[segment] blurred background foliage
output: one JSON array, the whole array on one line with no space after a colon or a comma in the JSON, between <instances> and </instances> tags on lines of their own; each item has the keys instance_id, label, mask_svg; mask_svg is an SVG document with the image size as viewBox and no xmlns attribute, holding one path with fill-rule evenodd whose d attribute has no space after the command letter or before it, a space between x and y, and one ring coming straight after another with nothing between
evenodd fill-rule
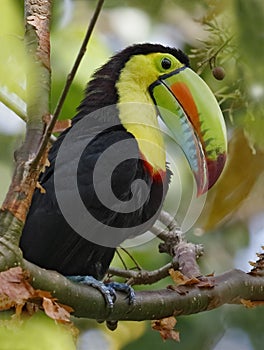
<instances>
[{"instance_id":1,"label":"blurred background foliage","mask_svg":"<svg viewBox=\"0 0 264 350\"><path fill-rule=\"evenodd\" d=\"M217 97L225 116L228 128L229 146L228 162L225 171L217 185L208 193L201 215L193 227L188 227L188 239L194 242L204 243L205 255L201 260L201 268L204 273L220 273L235 267L249 271L248 260L254 260L256 252L260 251L264 236L264 110L264 69L262 64L264 56L264 2L260 0L195 0L191 1L173 0L132 1L106 0L104 7L85 56L63 108L61 119L72 118L83 95L83 90L93 71L103 63L114 52L136 42L156 42L181 48L190 56L192 66L206 81ZM78 349L123 349L127 350L153 348L158 349L249 350L262 348L264 341L264 317L263 308L247 310L241 307L226 306L216 310L196 315L179 317L177 325L181 338L181 343L163 342L158 333L151 330L149 322L121 322L117 331L112 333L104 326L89 320L75 320L81 331ZM14 109L21 118L25 116L26 97L25 92L25 76L27 61L23 47L23 0L1 0L0 26L0 102L0 129L0 200L2 201L9 185L13 167L13 152L21 144L25 127L24 122L10 110ZM51 34L52 76L51 111L55 108L67 75L74 61L96 2L92 0L54 0ZM167 262L169 257L158 253L156 239L129 250L141 266L147 269L153 269ZM191 197L192 180L187 167L179 151L173 148L175 153L183 190L176 216L180 224L186 216ZM65 341L65 332L55 332L52 323L45 323L45 332L36 331L43 340L49 338L53 344L54 349ZM165 209L175 208L175 200L179 195L176 181L172 185ZM223 80L216 80L212 73L213 69L222 66L226 75ZM166 287L172 281L165 279L150 288ZM43 319L32 318L31 322L43 329ZM25 340L33 332L29 324L24 327ZM133 267L134 263L121 251L128 266ZM112 265L123 266L117 256ZM0 329L1 345L5 333ZM6 327L6 320L2 320L2 327ZM199 211L202 203L197 203ZM14 344L14 350L20 341Z\"/></svg>"}]
</instances>

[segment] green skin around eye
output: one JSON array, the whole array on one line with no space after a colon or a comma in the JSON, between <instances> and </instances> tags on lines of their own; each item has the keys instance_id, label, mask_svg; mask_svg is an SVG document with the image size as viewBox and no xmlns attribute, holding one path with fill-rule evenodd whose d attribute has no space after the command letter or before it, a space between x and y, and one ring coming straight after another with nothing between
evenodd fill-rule
<instances>
[{"instance_id":1,"label":"green skin around eye","mask_svg":"<svg viewBox=\"0 0 264 350\"><path fill-rule=\"evenodd\" d=\"M163 73L165 74L173 70L175 70L183 66L176 58L168 54L169 55L155 55L154 60L157 69L161 74ZM164 68L163 63L165 61L170 62L170 65L166 65Z\"/></svg>"}]
</instances>

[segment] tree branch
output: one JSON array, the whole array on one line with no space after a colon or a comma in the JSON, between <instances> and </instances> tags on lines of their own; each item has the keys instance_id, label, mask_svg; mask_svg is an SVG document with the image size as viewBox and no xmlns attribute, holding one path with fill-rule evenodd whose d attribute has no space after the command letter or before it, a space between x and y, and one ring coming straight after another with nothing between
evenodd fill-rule
<instances>
[{"instance_id":1,"label":"tree branch","mask_svg":"<svg viewBox=\"0 0 264 350\"><path fill-rule=\"evenodd\" d=\"M197 263L197 259L203 254L203 249L202 245L196 245L192 243L187 242L184 233L182 232L174 218L167 212L163 210L160 215L159 219L166 227L166 229L161 229L155 224L151 230L158 237L164 242L159 245L159 251L162 253L168 253L173 259L173 266L175 266L177 261L179 271L188 278L190 278L202 276L200 269Z\"/></svg>"},{"instance_id":2,"label":"tree branch","mask_svg":"<svg viewBox=\"0 0 264 350\"><path fill-rule=\"evenodd\" d=\"M24 268L29 271L32 277L32 285L36 288L40 288L50 291L60 302L71 306L74 310L74 315L78 317L83 317L104 320L131 320L135 321L157 319L170 316L186 315L214 309L224 304L241 304L243 300L256 301L264 301L264 295L263 291L264 281L264 276L253 276L239 270L233 270L214 277L207 277L211 283L209 287L196 284L175 286L175 290L167 289L152 291L144 291L136 292L136 304L133 306L129 306L123 293L117 293L117 299L111 314L107 309L102 295L94 288L77 284L71 282L61 275L55 272L42 269L24 260L23 263Z\"/></svg>"},{"instance_id":3,"label":"tree branch","mask_svg":"<svg viewBox=\"0 0 264 350\"><path fill-rule=\"evenodd\" d=\"M45 167L48 149L48 143L59 112L53 117L48 125L47 124L50 119L49 107L50 91L50 48L49 31L51 8L51 0L42 1L40 0L25 0L25 42L28 55L27 90L27 122L27 127L25 140L19 150L15 152L16 165L8 192L0 210L0 266L4 269L15 265L21 263L22 256L18 246L21 233L41 169ZM80 51L78 62L73 68L77 70L81 57L84 53L88 41L103 4L103 0L99 0L97 8L89 26L85 40Z\"/></svg>"},{"instance_id":4,"label":"tree branch","mask_svg":"<svg viewBox=\"0 0 264 350\"><path fill-rule=\"evenodd\" d=\"M0 102L4 104L6 107L12 111L19 117L24 121L27 122L27 117L26 113L22 107L21 107L16 103L6 94L1 90L0 91Z\"/></svg>"},{"instance_id":5,"label":"tree branch","mask_svg":"<svg viewBox=\"0 0 264 350\"><path fill-rule=\"evenodd\" d=\"M259 254L256 263L252 263L253 269L249 274L239 270L234 270L215 276L202 277L196 261L197 256L201 254L201 246L186 242L184 235L178 227L174 219L167 213L163 211L159 219L168 227L161 232L156 225L154 230L162 236L164 251L172 255L172 262L154 271L138 270L140 271L110 268L109 273L126 278L130 284L152 284L169 275L171 269L179 268L188 279L179 280L178 284L171 284L168 289L139 292L136 293L136 302L135 306L129 306L125 297L120 292L111 313L105 306L104 300L101 294L93 288L72 283L58 273L44 270L24 260L24 268L29 271L33 279L33 287L50 291L61 302L71 306L74 310L74 315L78 317L85 317L103 320L135 320L158 319L174 315L186 315L214 309L224 304L248 304L244 301L253 301L264 302L264 279L263 268L264 254Z\"/></svg>"},{"instance_id":6,"label":"tree branch","mask_svg":"<svg viewBox=\"0 0 264 350\"><path fill-rule=\"evenodd\" d=\"M39 162L34 164L34 160L42 140L44 125L43 121L45 116L49 114L50 69L49 35L49 31L51 0L47 1L25 0L25 27L26 25L25 40L26 48L28 55L29 70L27 76L27 127L25 140L22 146L15 154L16 160L16 166L13 175L12 181L7 194L0 211L0 264L3 269L20 263L22 258L18 245L23 226L41 168L44 166L47 152L43 152L42 156Z\"/></svg>"}]
</instances>

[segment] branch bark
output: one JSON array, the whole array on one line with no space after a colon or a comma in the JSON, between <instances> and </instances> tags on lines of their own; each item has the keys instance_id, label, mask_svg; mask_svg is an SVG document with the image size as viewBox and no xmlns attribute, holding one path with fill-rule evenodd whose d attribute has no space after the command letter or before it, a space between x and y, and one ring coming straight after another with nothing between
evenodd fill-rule
<instances>
[{"instance_id":1,"label":"branch bark","mask_svg":"<svg viewBox=\"0 0 264 350\"><path fill-rule=\"evenodd\" d=\"M198 287L198 285L185 285L175 286L175 290L169 289L136 292L136 304L130 307L123 293L117 293L117 298L112 313L107 309L103 298L100 292L91 287L75 284L71 282L56 272L44 270L24 260L23 265L25 269L29 271L33 279L31 284L36 288L40 288L50 291L60 302L71 306L74 310L74 316L81 317L104 320L130 320L137 321L155 319L159 319L173 315L175 316L192 314L217 308L224 304L244 304L244 300L253 301L264 301L264 277L262 276L248 274L240 270L233 270L214 277L207 277L211 283L211 287Z\"/></svg>"},{"instance_id":2,"label":"branch bark","mask_svg":"<svg viewBox=\"0 0 264 350\"><path fill-rule=\"evenodd\" d=\"M27 91L27 127L25 140L20 149L15 152L16 164L11 184L0 211L0 263L2 268L6 268L21 263L22 256L18 246L21 233L41 168L44 166L47 152L44 152L38 162L35 162L36 155L42 142L45 125L45 118L49 113L50 71L49 27L50 19L51 0L42 1L30 0L25 0L25 43L28 56Z\"/></svg>"}]
</instances>

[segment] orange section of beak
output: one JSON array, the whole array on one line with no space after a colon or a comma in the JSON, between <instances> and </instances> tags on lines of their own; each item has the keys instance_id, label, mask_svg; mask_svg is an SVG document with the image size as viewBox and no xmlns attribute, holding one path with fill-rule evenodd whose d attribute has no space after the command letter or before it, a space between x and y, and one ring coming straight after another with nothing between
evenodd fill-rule
<instances>
[{"instance_id":1,"label":"orange section of beak","mask_svg":"<svg viewBox=\"0 0 264 350\"><path fill-rule=\"evenodd\" d=\"M189 89L187 85L183 82L176 82L178 83L174 83L171 87L172 92L179 102L187 115L190 121L193 125L197 133L199 133L200 129L200 124L198 111L195 102Z\"/></svg>"}]
</instances>

